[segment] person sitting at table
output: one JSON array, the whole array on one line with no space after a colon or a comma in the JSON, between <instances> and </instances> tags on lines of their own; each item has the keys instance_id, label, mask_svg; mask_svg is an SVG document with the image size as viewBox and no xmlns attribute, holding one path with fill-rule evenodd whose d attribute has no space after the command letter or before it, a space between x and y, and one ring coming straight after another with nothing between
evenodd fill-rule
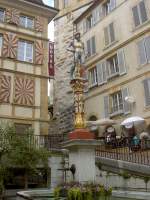
<instances>
[{"instance_id":1,"label":"person sitting at table","mask_svg":"<svg viewBox=\"0 0 150 200\"><path fill-rule=\"evenodd\" d=\"M105 143L109 145L112 145L114 148L116 145L116 132L114 127L112 126L107 126L105 129L104 135L105 137Z\"/></svg>"}]
</instances>

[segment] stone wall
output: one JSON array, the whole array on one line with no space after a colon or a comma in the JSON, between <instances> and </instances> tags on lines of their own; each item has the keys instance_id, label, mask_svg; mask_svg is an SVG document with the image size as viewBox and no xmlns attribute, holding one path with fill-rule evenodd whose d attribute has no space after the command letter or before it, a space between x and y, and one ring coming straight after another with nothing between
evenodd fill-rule
<instances>
[{"instance_id":1,"label":"stone wall","mask_svg":"<svg viewBox=\"0 0 150 200\"><path fill-rule=\"evenodd\" d=\"M49 132L49 134L63 134L67 136L67 134L73 130L74 126L73 120L74 118L74 108L75 107L71 106L67 108L63 110L63 108L59 114L56 114L54 119L50 121Z\"/></svg>"}]
</instances>

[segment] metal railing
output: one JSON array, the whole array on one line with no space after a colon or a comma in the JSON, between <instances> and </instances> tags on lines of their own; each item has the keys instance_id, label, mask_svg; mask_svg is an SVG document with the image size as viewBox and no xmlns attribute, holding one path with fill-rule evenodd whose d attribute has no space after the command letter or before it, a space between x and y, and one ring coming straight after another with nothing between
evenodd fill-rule
<instances>
[{"instance_id":1,"label":"metal railing","mask_svg":"<svg viewBox=\"0 0 150 200\"><path fill-rule=\"evenodd\" d=\"M112 159L125 161L134 163L146 165L150 165L150 140L139 140L139 143L135 144L134 143L131 138L123 138L119 140L115 139L112 141L108 143L103 138L103 145L100 145L96 150L96 156L98 157L102 157Z\"/></svg>"},{"instance_id":2,"label":"metal railing","mask_svg":"<svg viewBox=\"0 0 150 200\"><path fill-rule=\"evenodd\" d=\"M32 139L32 142L34 142L34 144L37 148L42 147L46 148L48 150L57 150L61 149L61 144L64 140L64 135L62 134L56 134L52 135L34 135Z\"/></svg>"},{"instance_id":3,"label":"metal railing","mask_svg":"<svg viewBox=\"0 0 150 200\"><path fill-rule=\"evenodd\" d=\"M57 150L61 149L61 143L65 140L65 136L62 134L46 135L31 135L19 134L21 135L16 135L14 139L18 139L17 138L20 140L27 141L27 143L29 146L30 147L34 146L36 148L44 148L48 150ZM13 140L13 137L9 139L8 139L4 137L5 138L1 138L0 143L0 149L4 149L5 146L9 146L9 140Z\"/></svg>"}]
</instances>

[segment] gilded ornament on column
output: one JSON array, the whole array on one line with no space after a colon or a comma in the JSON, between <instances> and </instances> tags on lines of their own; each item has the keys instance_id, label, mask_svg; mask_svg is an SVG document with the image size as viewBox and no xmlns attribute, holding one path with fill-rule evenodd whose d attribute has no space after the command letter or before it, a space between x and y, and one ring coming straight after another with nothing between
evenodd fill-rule
<instances>
[{"instance_id":1,"label":"gilded ornament on column","mask_svg":"<svg viewBox=\"0 0 150 200\"><path fill-rule=\"evenodd\" d=\"M72 67L70 72L71 76L71 81L70 83L74 93L74 99L75 113L75 117L74 124L76 129L81 129L85 128L85 124L84 107L84 89L86 81L82 75L81 70L81 69L85 68L83 63L84 47L83 43L80 39L80 33L76 33L75 36L74 41L72 42L67 50L73 52L74 54L74 64ZM73 49L70 49L71 48Z\"/></svg>"}]
</instances>

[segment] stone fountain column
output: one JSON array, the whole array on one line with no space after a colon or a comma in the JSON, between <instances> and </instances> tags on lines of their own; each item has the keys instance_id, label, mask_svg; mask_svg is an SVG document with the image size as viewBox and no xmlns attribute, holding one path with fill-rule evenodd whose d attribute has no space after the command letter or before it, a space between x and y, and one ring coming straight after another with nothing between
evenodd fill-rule
<instances>
[{"instance_id":1,"label":"stone fountain column","mask_svg":"<svg viewBox=\"0 0 150 200\"><path fill-rule=\"evenodd\" d=\"M75 130L73 132L69 133L69 139L67 142L63 143L63 148L65 148L69 150L69 163L70 167L74 165L75 171L75 173L73 177L74 181L79 182L94 182L96 178L95 157L95 149L99 144L99 143L95 138L94 134L87 130L85 126L84 107L84 88L86 81L80 74L81 64L77 63L74 64L76 64L75 71L75 75L74 79L72 79L70 83L74 93L75 118L74 121Z\"/></svg>"}]
</instances>

